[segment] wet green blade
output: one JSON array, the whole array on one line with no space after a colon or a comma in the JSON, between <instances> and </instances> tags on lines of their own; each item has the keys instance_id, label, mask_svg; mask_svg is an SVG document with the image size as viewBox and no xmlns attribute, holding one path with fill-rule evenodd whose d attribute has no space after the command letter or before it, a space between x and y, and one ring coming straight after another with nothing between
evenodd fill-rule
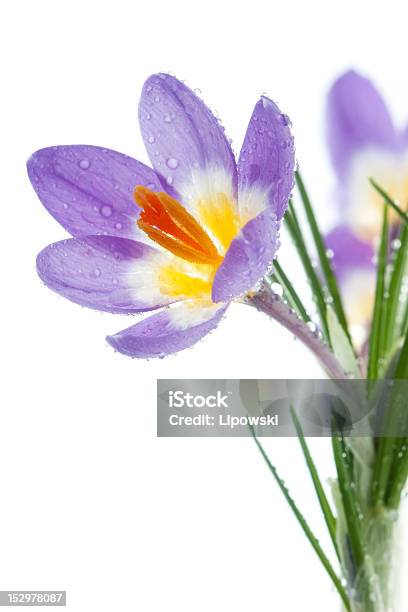
<instances>
[{"instance_id":1,"label":"wet green blade","mask_svg":"<svg viewBox=\"0 0 408 612\"><path fill-rule=\"evenodd\" d=\"M279 283L282 287L284 291L285 296L291 306L304 321L307 322L311 320L302 302L292 284L279 263L276 259L273 264L274 268L274 272L271 278L273 281Z\"/></svg>"},{"instance_id":2,"label":"wet green blade","mask_svg":"<svg viewBox=\"0 0 408 612\"><path fill-rule=\"evenodd\" d=\"M351 338L342 302L341 296L335 276L332 269L330 260L327 254L327 250L309 197L300 173L296 172L295 176L297 185L305 211L306 215L315 245L321 268L326 281L328 290L332 300L332 305L336 313L338 319L351 344Z\"/></svg>"},{"instance_id":3,"label":"wet green blade","mask_svg":"<svg viewBox=\"0 0 408 612\"><path fill-rule=\"evenodd\" d=\"M360 519L357 502L352 484L351 468L349 464L350 458L350 452L347 448L342 437L334 432L332 439L332 446L338 478L338 482L343 504L353 558L358 572L363 566L365 553L362 538L362 532Z\"/></svg>"},{"instance_id":4,"label":"wet green blade","mask_svg":"<svg viewBox=\"0 0 408 612\"><path fill-rule=\"evenodd\" d=\"M379 439L379 443L374 467L372 495L374 505L381 506L387 497L387 502L394 507L400 497L408 471L408 452L404 453L402 457L398 456L404 443L404 438L397 438L393 437L401 416L401 408L406 412L406 403L401 404L398 398L398 388L395 393L391 392L389 401L385 411L383 430L383 436ZM408 380L408 335L406 335L398 360L394 376L395 380Z\"/></svg>"},{"instance_id":5,"label":"wet green blade","mask_svg":"<svg viewBox=\"0 0 408 612\"><path fill-rule=\"evenodd\" d=\"M316 467L311 455L299 420L294 409L291 407L291 414L298 437L310 475L312 479L313 483L319 502L325 521L338 558L340 558L336 539L336 519L332 511L323 487Z\"/></svg>"},{"instance_id":6,"label":"wet green blade","mask_svg":"<svg viewBox=\"0 0 408 612\"><path fill-rule=\"evenodd\" d=\"M312 290L313 295L319 315L322 330L325 340L330 343L327 321L325 295L319 278L314 267L303 237L297 217L292 202L289 202L289 208L284 217L285 222L301 261Z\"/></svg>"},{"instance_id":7,"label":"wet green blade","mask_svg":"<svg viewBox=\"0 0 408 612\"><path fill-rule=\"evenodd\" d=\"M296 505L284 483L278 474L276 468L271 462L263 447L256 436L253 427L250 427L251 433L258 448L274 478L296 518L306 536L319 558L322 564L329 575L342 600L347 611L350 612L351 608L347 594L339 578L335 572L330 562L321 547L319 542L313 533L308 524Z\"/></svg>"},{"instance_id":8,"label":"wet green blade","mask_svg":"<svg viewBox=\"0 0 408 612\"><path fill-rule=\"evenodd\" d=\"M385 351L387 355L391 350L398 338L403 335L403 328L404 318L401 306L401 292L407 272L408 254L408 224L404 224L401 230L399 239L400 245L394 259L392 271L388 291L389 295L387 308L385 328Z\"/></svg>"},{"instance_id":9,"label":"wet green blade","mask_svg":"<svg viewBox=\"0 0 408 612\"><path fill-rule=\"evenodd\" d=\"M380 361L384 356L384 339L386 315L385 310L385 273L387 261L388 249L388 219L387 208L384 206L384 212L381 239L378 253L377 274L374 309L371 327L368 366L367 377L369 381L374 381L378 378L380 371ZM372 384L369 384L369 388L372 388Z\"/></svg>"},{"instance_id":10,"label":"wet green blade","mask_svg":"<svg viewBox=\"0 0 408 612\"><path fill-rule=\"evenodd\" d=\"M401 218L405 223L408 223L408 214L401 209L397 204L389 195L386 191L381 188L371 177L369 180L371 184L374 188L384 199L386 203L394 209L394 210Z\"/></svg>"}]
</instances>

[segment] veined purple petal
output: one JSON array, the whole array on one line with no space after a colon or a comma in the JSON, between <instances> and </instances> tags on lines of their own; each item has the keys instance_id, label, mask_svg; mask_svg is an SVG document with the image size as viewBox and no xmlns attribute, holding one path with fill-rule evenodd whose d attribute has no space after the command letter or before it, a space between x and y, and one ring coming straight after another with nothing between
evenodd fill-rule
<instances>
[{"instance_id":1,"label":"veined purple petal","mask_svg":"<svg viewBox=\"0 0 408 612\"><path fill-rule=\"evenodd\" d=\"M287 116L282 113L274 102L263 96L256 105L249 123L238 161L239 200L240 208L245 205L246 194L255 190L265 194L267 201L279 220L283 217L294 182L295 157L293 139L290 129L290 122Z\"/></svg>"},{"instance_id":2,"label":"veined purple petal","mask_svg":"<svg viewBox=\"0 0 408 612\"><path fill-rule=\"evenodd\" d=\"M66 239L48 246L37 256L37 270L40 277L49 288L66 298L83 306L103 311L118 313L131 313L154 309L172 302L161 294L157 285L153 281L152 267L155 263L155 259L162 256L156 249L131 240L108 236L91 236L83 239Z\"/></svg>"},{"instance_id":3,"label":"veined purple petal","mask_svg":"<svg viewBox=\"0 0 408 612\"><path fill-rule=\"evenodd\" d=\"M160 183L154 171L143 164L123 154L104 148L85 145L47 147L34 153L27 163L29 177L38 196L46 208L62 226L74 236L80 237L86 235L106 234L128 238L143 237L136 224L139 211L134 200L133 193L136 185L144 185L153 190L161 189Z\"/></svg>"},{"instance_id":4,"label":"veined purple petal","mask_svg":"<svg viewBox=\"0 0 408 612\"><path fill-rule=\"evenodd\" d=\"M271 209L267 209L246 224L238 235L232 242L221 265L217 271L213 283L212 298L214 302L229 301L247 292L264 276L274 257L278 246L278 223L275 215Z\"/></svg>"},{"instance_id":5,"label":"veined purple petal","mask_svg":"<svg viewBox=\"0 0 408 612\"><path fill-rule=\"evenodd\" d=\"M108 343L116 350L128 356L141 358L160 357L177 352L190 347L206 335L216 327L222 318L228 305L215 305L204 307L192 301L179 304L173 308L169 308L146 319L112 336L107 337Z\"/></svg>"},{"instance_id":6,"label":"veined purple petal","mask_svg":"<svg viewBox=\"0 0 408 612\"><path fill-rule=\"evenodd\" d=\"M162 179L165 187L183 192L186 186L194 181L194 177L202 171L210 168L215 172L222 169L231 179L231 184L236 185L236 164L230 145L220 124L208 108L196 94L176 78L165 74L157 74L148 78L143 87L139 105L139 116L141 131L147 151L153 166Z\"/></svg>"},{"instance_id":7,"label":"veined purple petal","mask_svg":"<svg viewBox=\"0 0 408 612\"><path fill-rule=\"evenodd\" d=\"M358 268L374 268L373 260L374 254L374 250L372 245L359 239L348 226L340 225L335 228L326 236L325 241L327 248L331 250L333 254L332 261L334 265L336 274L340 279L344 277L349 272Z\"/></svg>"},{"instance_id":8,"label":"veined purple petal","mask_svg":"<svg viewBox=\"0 0 408 612\"><path fill-rule=\"evenodd\" d=\"M371 82L354 71L349 71L342 75L333 85L328 95L327 108L327 135L329 147L333 163L338 174L341 179L347 174L352 156L355 152L364 148L384 148L392 151L399 147L398 136L387 108L380 94Z\"/></svg>"}]
</instances>

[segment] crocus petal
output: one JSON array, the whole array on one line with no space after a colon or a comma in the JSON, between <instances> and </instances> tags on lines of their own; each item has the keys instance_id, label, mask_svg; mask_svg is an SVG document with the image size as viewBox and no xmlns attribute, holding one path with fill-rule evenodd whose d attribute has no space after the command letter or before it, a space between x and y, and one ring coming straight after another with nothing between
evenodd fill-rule
<instances>
[{"instance_id":1,"label":"crocus petal","mask_svg":"<svg viewBox=\"0 0 408 612\"><path fill-rule=\"evenodd\" d=\"M80 305L103 311L118 313L130 313L151 310L176 300L163 297L154 274L155 265L162 260L163 254L147 245L130 240L108 236L92 236L81 239L68 239L52 244L39 253L37 260L37 270L40 277L47 286L64 297Z\"/></svg>"},{"instance_id":2,"label":"crocus petal","mask_svg":"<svg viewBox=\"0 0 408 612\"><path fill-rule=\"evenodd\" d=\"M327 248L332 251L332 260L336 274L339 278L343 278L351 270L359 268L365 268L372 269L374 266L373 262L374 252L373 246L368 242L360 240L351 230L348 226L340 225L335 228L326 236L325 241Z\"/></svg>"},{"instance_id":3,"label":"crocus petal","mask_svg":"<svg viewBox=\"0 0 408 612\"><path fill-rule=\"evenodd\" d=\"M262 97L255 106L245 137L238 161L239 203L241 214L245 217L253 217L265 207L265 203L269 204L279 220L283 217L294 182L295 157L293 139L290 129L290 122L287 116L280 111L276 104L266 97Z\"/></svg>"},{"instance_id":4,"label":"crocus petal","mask_svg":"<svg viewBox=\"0 0 408 612\"><path fill-rule=\"evenodd\" d=\"M161 189L160 183L154 171L143 164L123 154L104 148L86 145L47 147L34 153L27 163L29 177L38 196L46 208L62 226L74 236L79 237L86 235L106 234L129 238L140 238L143 234L137 229L136 221L139 211L134 200L133 193L136 185L144 185L153 190Z\"/></svg>"},{"instance_id":5,"label":"crocus petal","mask_svg":"<svg viewBox=\"0 0 408 612\"><path fill-rule=\"evenodd\" d=\"M340 178L344 178L347 173L352 156L355 152L364 148L383 148L392 150L398 147L398 136L387 108L380 94L371 82L354 71L349 71L340 77L333 85L328 95L327 110L327 135L329 147L333 163Z\"/></svg>"},{"instance_id":6,"label":"crocus petal","mask_svg":"<svg viewBox=\"0 0 408 612\"><path fill-rule=\"evenodd\" d=\"M247 292L262 278L271 264L278 246L278 223L275 215L271 209L267 209L246 224L231 244L221 265L218 269L213 282L212 296L213 302L229 301Z\"/></svg>"},{"instance_id":7,"label":"crocus petal","mask_svg":"<svg viewBox=\"0 0 408 612\"><path fill-rule=\"evenodd\" d=\"M193 345L216 327L225 313L227 305L204 305L200 302L192 301L187 301L172 308L169 308L146 319L112 336L107 337L108 343L116 350L128 356L141 358L160 357L180 351Z\"/></svg>"},{"instance_id":8,"label":"crocus petal","mask_svg":"<svg viewBox=\"0 0 408 612\"><path fill-rule=\"evenodd\" d=\"M216 175L223 174L229 182L228 189L233 190L236 183L236 164L230 145L220 124L208 108L196 94L176 78L165 74L157 74L148 78L144 85L139 104L139 117L142 134L148 154L155 170L161 175L164 187L172 192L172 187L181 194L189 191L189 186L202 180L202 172L208 173L209 169Z\"/></svg>"}]
</instances>

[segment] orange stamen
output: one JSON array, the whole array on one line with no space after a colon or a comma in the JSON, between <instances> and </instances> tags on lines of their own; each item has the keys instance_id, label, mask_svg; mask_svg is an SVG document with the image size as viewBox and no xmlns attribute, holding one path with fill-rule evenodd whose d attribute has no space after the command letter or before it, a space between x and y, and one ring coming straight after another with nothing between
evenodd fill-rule
<instances>
[{"instance_id":1,"label":"orange stamen","mask_svg":"<svg viewBox=\"0 0 408 612\"><path fill-rule=\"evenodd\" d=\"M153 240L177 256L192 262L212 264L219 263L221 258L214 244L206 232L190 213L176 200L163 192L154 192L144 186L136 186L134 195L136 202L142 209L137 225Z\"/></svg>"}]
</instances>

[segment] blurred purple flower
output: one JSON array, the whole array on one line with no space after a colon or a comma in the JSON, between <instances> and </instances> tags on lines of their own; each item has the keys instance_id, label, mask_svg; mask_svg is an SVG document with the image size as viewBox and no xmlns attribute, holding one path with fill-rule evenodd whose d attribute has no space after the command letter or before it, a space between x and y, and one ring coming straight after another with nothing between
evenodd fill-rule
<instances>
[{"instance_id":1,"label":"blurred purple flower","mask_svg":"<svg viewBox=\"0 0 408 612\"><path fill-rule=\"evenodd\" d=\"M132 314L162 308L159 312L106 339L117 351L133 357L156 357L179 351L192 345L217 326L231 301L249 292L265 274L278 249L278 229L286 208L294 177L294 147L288 119L271 100L263 96L255 106L237 163L221 125L201 100L185 85L170 75L158 74L150 77L144 85L139 105L139 118L142 135L153 169L129 157L109 149L85 145L51 147L37 151L28 161L28 174L38 196L49 212L74 237L49 245L37 256L38 275L50 289L78 304L103 311Z\"/></svg>"},{"instance_id":2,"label":"blurred purple flower","mask_svg":"<svg viewBox=\"0 0 408 612\"><path fill-rule=\"evenodd\" d=\"M370 318L373 300L375 272L373 263L376 241L380 234L383 210L383 201L369 183L369 177L373 178L397 201L405 207L408 199L408 129L397 130L381 95L370 81L354 71L350 71L337 78L328 95L327 106L327 133L329 149L337 179L339 225L326 237L326 244L333 252L333 262L345 292L349 316L353 323L364 324ZM398 223L396 215L390 214L390 222Z\"/></svg>"}]
</instances>

